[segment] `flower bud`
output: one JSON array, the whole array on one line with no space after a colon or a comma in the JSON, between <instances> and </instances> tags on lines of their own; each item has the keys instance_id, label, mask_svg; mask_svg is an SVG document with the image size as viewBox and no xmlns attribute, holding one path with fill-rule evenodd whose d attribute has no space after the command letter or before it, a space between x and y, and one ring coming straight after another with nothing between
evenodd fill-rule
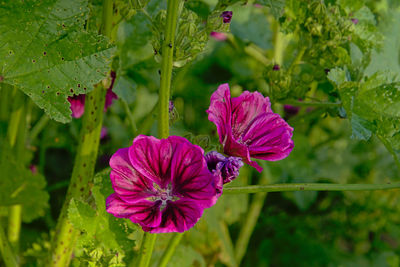
<instances>
[{"instance_id":1,"label":"flower bud","mask_svg":"<svg viewBox=\"0 0 400 267\"><path fill-rule=\"evenodd\" d=\"M223 19L223 22L226 23L230 23L233 15L233 12L231 11L225 11L221 13L220 17L224 18Z\"/></svg>"},{"instance_id":2,"label":"flower bud","mask_svg":"<svg viewBox=\"0 0 400 267\"><path fill-rule=\"evenodd\" d=\"M208 168L213 174L221 177L224 184L228 183L235 179L239 174L239 170L243 165L241 158L237 157L226 157L219 153L215 151L211 151L205 155Z\"/></svg>"}]
</instances>

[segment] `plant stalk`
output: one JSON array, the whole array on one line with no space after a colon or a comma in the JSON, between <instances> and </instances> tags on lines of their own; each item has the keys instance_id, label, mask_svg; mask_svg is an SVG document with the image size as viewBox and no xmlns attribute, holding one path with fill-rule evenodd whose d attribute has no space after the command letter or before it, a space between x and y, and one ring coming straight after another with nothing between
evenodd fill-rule
<instances>
[{"instance_id":1,"label":"plant stalk","mask_svg":"<svg viewBox=\"0 0 400 267\"><path fill-rule=\"evenodd\" d=\"M180 242L184 234L182 233L175 233L171 238L168 244L167 248L164 252L162 256L158 265L160 267L166 267L167 265L174 253L176 248Z\"/></svg>"},{"instance_id":2,"label":"plant stalk","mask_svg":"<svg viewBox=\"0 0 400 267\"><path fill-rule=\"evenodd\" d=\"M239 266L247 250L250 239L255 227L267 195L266 191L261 193L257 193L254 197L252 201L248 212L240 230L238 238L235 245L235 255L236 261ZM268 167L264 163L264 168L259 184L264 185L269 183L271 174Z\"/></svg>"},{"instance_id":3,"label":"plant stalk","mask_svg":"<svg viewBox=\"0 0 400 267\"><path fill-rule=\"evenodd\" d=\"M67 194L58 221L54 238L52 244L52 253L50 266L59 267L64 266L68 266L70 261L74 246L79 233L68 220L68 209L71 199L85 199L89 194L90 188L89 186L92 180L96 161L102 124L106 89L100 84L96 85L93 91L86 95L85 107L77 154L75 158L74 166Z\"/></svg>"},{"instance_id":4,"label":"plant stalk","mask_svg":"<svg viewBox=\"0 0 400 267\"><path fill-rule=\"evenodd\" d=\"M167 5L167 13L165 29L165 38L163 41L162 51L161 72L159 96L159 106L158 129L158 134L159 138L167 138L169 135L169 104L171 81L172 77L173 61L176 28L177 26L179 11L179 7L181 0L168 0ZM145 232L139 254L138 266L143 267L147 267L149 266L156 238L156 235Z\"/></svg>"},{"instance_id":5,"label":"plant stalk","mask_svg":"<svg viewBox=\"0 0 400 267\"><path fill-rule=\"evenodd\" d=\"M167 138L169 135L169 106L170 90L172 75L173 64L173 60L175 40L175 36L178 18L179 10L179 5L182 0L168 0L167 7L167 13L165 33L165 40L163 40L162 51L161 71L161 75L159 95L159 109L158 130L158 134L160 138Z\"/></svg>"},{"instance_id":6,"label":"plant stalk","mask_svg":"<svg viewBox=\"0 0 400 267\"><path fill-rule=\"evenodd\" d=\"M7 138L9 147L15 152L15 155L18 161L22 153L16 150L21 150L16 148L17 135L25 133L25 127L20 127L25 124L21 122L24 118L24 94L14 87L12 94L12 99L14 100L7 130ZM8 239L14 251L18 251L21 225L21 215L22 205L13 205L9 207L8 226ZM22 140L22 145L24 144L24 140Z\"/></svg>"},{"instance_id":7,"label":"plant stalk","mask_svg":"<svg viewBox=\"0 0 400 267\"><path fill-rule=\"evenodd\" d=\"M0 226L0 252L3 260L6 267L14 267L19 265L17 258L12 249L9 243L3 230L3 228L1 224Z\"/></svg>"},{"instance_id":8,"label":"plant stalk","mask_svg":"<svg viewBox=\"0 0 400 267\"><path fill-rule=\"evenodd\" d=\"M300 191L364 191L381 190L396 189L400 189L400 183L373 184L340 184L318 183L301 183L297 184L293 183L294 184L284 184L262 185L247 186L233 187L224 187L224 194L244 194L266 192L277 192Z\"/></svg>"},{"instance_id":9,"label":"plant stalk","mask_svg":"<svg viewBox=\"0 0 400 267\"><path fill-rule=\"evenodd\" d=\"M69 265L74 246L79 235L79 231L73 228L72 224L68 221L68 209L71 199L84 199L89 195L91 182L94 174L94 170L98 151L100 135L103 119L103 112L105 101L105 95L107 90L102 82L94 86L94 90L86 95L85 104L85 113L84 113L77 154L76 155L71 179L65 200L57 223L56 230L52 243L51 257L49 266L58 267L64 267ZM113 0L103 0L103 9L102 24L100 33L110 38L112 28Z\"/></svg>"}]
</instances>

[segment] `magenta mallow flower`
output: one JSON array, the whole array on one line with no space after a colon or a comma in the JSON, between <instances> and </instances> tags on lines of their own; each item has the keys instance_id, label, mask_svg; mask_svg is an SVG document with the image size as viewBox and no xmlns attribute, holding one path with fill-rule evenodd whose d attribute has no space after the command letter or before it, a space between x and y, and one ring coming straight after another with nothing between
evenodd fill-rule
<instances>
[{"instance_id":1,"label":"magenta mallow flower","mask_svg":"<svg viewBox=\"0 0 400 267\"><path fill-rule=\"evenodd\" d=\"M223 18L223 22L226 23L230 23L233 15L233 12L231 11L223 11L220 16L221 17Z\"/></svg>"},{"instance_id":2,"label":"magenta mallow flower","mask_svg":"<svg viewBox=\"0 0 400 267\"><path fill-rule=\"evenodd\" d=\"M70 102L70 108L72 112L72 117L76 118L80 118L83 114L84 113L85 101L85 94L81 94L79 95L75 95L71 97L68 97L68 101Z\"/></svg>"},{"instance_id":3,"label":"magenta mallow flower","mask_svg":"<svg viewBox=\"0 0 400 267\"><path fill-rule=\"evenodd\" d=\"M218 32L214 32L214 31L210 33L210 36L216 40L219 41L225 41L227 39L227 35L226 33Z\"/></svg>"},{"instance_id":4,"label":"magenta mallow flower","mask_svg":"<svg viewBox=\"0 0 400 267\"><path fill-rule=\"evenodd\" d=\"M222 191L222 181L208 170L203 149L182 137L172 136L162 140L149 136L140 135L134 139L132 146L120 149L110 158L110 165L112 169L110 176L113 188L115 192L108 197L106 203L106 211L117 217L126 218L142 226L143 230L152 233L183 232L193 227L202 215L204 209L210 207L215 204Z\"/></svg>"},{"instance_id":5,"label":"magenta mallow flower","mask_svg":"<svg viewBox=\"0 0 400 267\"><path fill-rule=\"evenodd\" d=\"M81 94L79 95L75 95L71 97L68 97L68 101L70 102L70 108L72 112L72 117L76 118L80 118L83 114L84 113L85 101L85 94ZM111 104L112 104L113 100L118 98L116 94L111 90L113 89L108 89L106 93L105 105L104 106L104 111L106 111Z\"/></svg>"},{"instance_id":6,"label":"magenta mallow flower","mask_svg":"<svg viewBox=\"0 0 400 267\"><path fill-rule=\"evenodd\" d=\"M272 112L269 99L258 92L249 93L247 90L238 97L231 98L228 84L222 84L218 88L212 95L209 109L207 110L209 120L216 124L220 142L223 146L225 154L232 156L241 157L244 162L254 167L261 173L262 169L256 162L251 160L251 157L271 161L281 160L289 155L294 146L292 139L292 133L293 129L279 115Z\"/></svg>"},{"instance_id":7,"label":"magenta mallow flower","mask_svg":"<svg viewBox=\"0 0 400 267\"><path fill-rule=\"evenodd\" d=\"M355 24L358 24L359 20L356 18L351 18L351 22L352 20L353 24L357 25Z\"/></svg>"},{"instance_id":8,"label":"magenta mallow flower","mask_svg":"<svg viewBox=\"0 0 400 267\"><path fill-rule=\"evenodd\" d=\"M220 176L224 184L229 183L239 175L239 170L243 165L241 158L237 157L227 157L215 151L208 152L205 157L207 164L209 170L213 172L214 175Z\"/></svg>"}]
</instances>

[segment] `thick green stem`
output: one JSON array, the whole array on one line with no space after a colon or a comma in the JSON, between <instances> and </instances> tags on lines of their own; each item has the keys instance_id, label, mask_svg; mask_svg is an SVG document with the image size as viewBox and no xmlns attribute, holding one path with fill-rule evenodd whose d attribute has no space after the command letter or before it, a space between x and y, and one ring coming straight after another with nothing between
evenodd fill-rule
<instances>
[{"instance_id":1,"label":"thick green stem","mask_svg":"<svg viewBox=\"0 0 400 267\"><path fill-rule=\"evenodd\" d=\"M0 252L3 260L6 267L14 267L19 265L17 258L12 249L9 243L3 230L3 228L1 224L0 226Z\"/></svg>"},{"instance_id":2,"label":"thick green stem","mask_svg":"<svg viewBox=\"0 0 400 267\"><path fill-rule=\"evenodd\" d=\"M103 109L105 101L106 88L102 83L97 84L92 92L86 95L85 108L77 153L75 159L71 180L65 200L57 223L56 230L52 244L51 257L49 266L60 267L68 266L71 259L71 256L79 233L68 220L68 209L71 199L85 199L89 194L91 181L93 177L96 160L98 151L100 135L103 119ZM101 33L110 38L111 36L113 9L113 0L103 0L103 12Z\"/></svg>"},{"instance_id":3,"label":"thick green stem","mask_svg":"<svg viewBox=\"0 0 400 267\"><path fill-rule=\"evenodd\" d=\"M163 40L162 52L161 71L161 75L159 95L159 109L158 130L158 134L160 138L167 138L169 134L169 107L170 89L172 76L173 62L174 49L176 28L178 19L179 9L179 5L182 0L168 0L167 9L167 13L165 33L165 40Z\"/></svg>"},{"instance_id":4,"label":"thick green stem","mask_svg":"<svg viewBox=\"0 0 400 267\"><path fill-rule=\"evenodd\" d=\"M148 267L150 264L150 262L153 250L157 235L156 234L152 234L145 232L143 238L140 251L139 258L137 265L139 267Z\"/></svg>"},{"instance_id":5,"label":"thick green stem","mask_svg":"<svg viewBox=\"0 0 400 267\"><path fill-rule=\"evenodd\" d=\"M252 201L248 212L240 230L238 238L235 245L235 253L236 261L239 266L247 250L248 244L260 214L262 208L264 204L267 195L266 191L262 193L259 193L255 195ZM262 176L260 179L259 185L264 185L269 183L270 179L270 173L268 167L264 165L264 168Z\"/></svg>"},{"instance_id":6,"label":"thick green stem","mask_svg":"<svg viewBox=\"0 0 400 267\"><path fill-rule=\"evenodd\" d=\"M396 189L400 189L400 183L373 184L339 184L317 183L304 183L300 184L285 184L263 185L250 186L234 187L224 187L224 194L243 194L265 192L276 192L299 191L362 191L381 190Z\"/></svg>"},{"instance_id":7,"label":"thick green stem","mask_svg":"<svg viewBox=\"0 0 400 267\"><path fill-rule=\"evenodd\" d=\"M165 30L165 39L163 39L161 69L161 75L159 95L159 106L158 129L159 138L167 138L169 135L169 107L170 89L172 76L173 62L174 49L176 28L178 19L180 0L168 0L167 5L167 14ZM152 253L156 238L156 234L145 233L139 254L138 266L143 267L148 267L150 263Z\"/></svg>"},{"instance_id":8,"label":"thick green stem","mask_svg":"<svg viewBox=\"0 0 400 267\"><path fill-rule=\"evenodd\" d=\"M7 130L7 137L8 143L10 148L14 150L17 159L22 154L14 149L17 139L18 133L23 134L25 133L25 127L20 126L24 123L20 121L24 120L24 94L14 87L12 94L13 104L8 127ZM14 205L9 207L8 226L8 239L11 245L15 251L18 251L21 223L21 212L22 208L21 205ZM24 140L22 140L22 145L24 144Z\"/></svg>"},{"instance_id":9,"label":"thick green stem","mask_svg":"<svg viewBox=\"0 0 400 267\"><path fill-rule=\"evenodd\" d=\"M52 245L51 266L68 266L70 261L72 252L77 238L80 232L75 230L68 219L68 210L69 204L72 198L77 199L85 199L89 194L90 189L89 186L93 177L97 155L102 124L106 89L99 83L92 92L86 95L85 109L80 136L78 149L74 164L72 175L65 201L60 215L58 221L55 234Z\"/></svg>"},{"instance_id":10,"label":"thick green stem","mask_svg":"<svg viewBox=\"0 0 400 267\"><path fill-rule=\"evenodd\" d=\"M182 233L177 233L172 236L168 244L167 248L164 252L162 256L158 265L160 267L166 267L167 265L174 253L176 248L180 242L184 234Z\"/></svg>"}]
</instances>

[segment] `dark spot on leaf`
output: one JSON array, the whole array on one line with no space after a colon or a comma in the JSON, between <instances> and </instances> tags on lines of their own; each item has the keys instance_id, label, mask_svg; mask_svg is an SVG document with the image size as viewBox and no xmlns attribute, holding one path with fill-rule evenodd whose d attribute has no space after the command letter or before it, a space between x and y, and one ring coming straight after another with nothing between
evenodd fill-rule
<instances>
[{"instance_id":1,"label":"dark spot on leaf","mask_svg":"<svg viewBox=\"0 0 400 267\"><path fill-rule=\"evenodd\" d=\"M95 114L93 113L95 112L91 111L91 115Z\"/></svg>"},{"instance_id":2,"label":"dark spot on leaf","mask_svg":"<svg viewBox=\"0 0 400 267\"><path fill-rule=\"evenodd\" d=\"M47 88L49 89L50 87L48 84Z\"/></svg>"},{"instance_id":3,"label":"dark spot on leaf","mask_svg":"<svg viewBox=\"0 0 400 267\"><path fill-rule=\"evenodd\" d=\"M1 83L4 79L4 77L2 76L0 76L0 81Z\"/></svg>"},{"instance_id":4,"label":"dark spot on leaf","mask_svg":"<svg viewBox=\"0 0 400 267\"><path fill-rule=\"evenodd\" d=\"M84 191L84 187L81 187L80 190L82 193Z\"/></svg>"},{"instance_id":5,"label":"dark spot on leaf","mask_svg":"<svg viewBox=\"0 0 400 267\"><path fill-rule=\"evenodd\" d=\"M65 28L65 24L62 24L62 27Z\"/></svg>"},{"instance_id":6,"label":"dark spot on leaf","mask_svg":"<svg viewBox=\"0 0 400 267\"><path fill-rule=\"evenodd\" d=\"M77 87L80 88L81 86L82 85L78 84Z\"/></svg>"},{"instance_id":7,"label":"dark spot on leaf","mask_svg":"<svg viewBox=\"0 0 400 267\"><path fill-rule=\"evenodd\" d=\"M42 93L45 93L44 89L43 91L42 89Z\"/></svg>"},{"instance_id":8,"label":"dark spot on leaf","mask_svg":"<svg viewBox=\"0 0 400 267\"><path fill-rule=\"evenodd\" d=\"M84 86L84 90L87 90L86 86L85 88Z\"/></svg>"},{"instance_id":9,"label":"dark spot on leaf","mask_svg":"<svg viewBox=\"0 0 400 267\"><path fill-rule=\"evenodd\" d=\"M71 88L70 91L72 93L75 91Z\"/></svg>"},{"instance_id":10,"label":"dark spot on leaf","mask_svg":"<svg viewBox=\"0 0 400 267\"><path fill-rule=\"evenodd\" d=\"M61 95L60 94L60 92L56 92L57 96Z\"/></svg>"},{"instance_id":11,"label":"dark spot on leaf","mask_svg":"<svg viewBox=\"0 0 400 267\"><path fill-rule=\"evenodd\" d=\"M64 57L62 57L61 60L64 61Z\"/></svg>"},{"instance_id":12,"label":"dark spot on leaf","mask_svg":"<svg viewBox=\"0 0 400 267\"><path fill-rule=\"evenodd\" d=\"M36 63L36 60L33 59L32 62L35 63Z\"/></svg>"},{"instance_id":13,"label":"dark spot on leaf","mask_svg":"<svg viewBox=\"0 0 400 267\"><path fill-rule=\"evenodd\" d=\"M161 70L158 70L159 75L161 75Z\"/></svg>"},{"instance_id":14,"label":"dark spot on leaf","mask_svg":"<svg viewBox=\"0 0 400 267\"><path fill-rule=\"evenodd\" d=\"M44 50L43 55L46 56L47 54L46 50L45 52Z\"/></svg>"},{"instance_id":15,"label":"dark spot on leaf","mask_svg":"<svg viewBox=\"0 0 400 267\"><path fill-rule=\"evenodd\" d=\"M93 100L93 96L90 96L90 100Z\"/></svg>"}]
</instances>

